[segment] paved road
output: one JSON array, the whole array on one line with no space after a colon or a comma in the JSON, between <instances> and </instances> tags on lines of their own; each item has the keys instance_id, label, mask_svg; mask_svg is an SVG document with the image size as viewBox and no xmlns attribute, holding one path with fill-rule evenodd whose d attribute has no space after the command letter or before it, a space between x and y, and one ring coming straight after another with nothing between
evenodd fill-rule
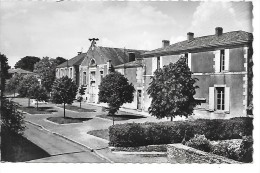
<instances>
[{"instance_id":1,"label":"paved road","mask_svg":"<svg viewBox=\"0 0 260 173\"><path fill-rule=\"evenodd\" d=\"M98 156L94 153L90 151L86 148L76 144L72 142L55 135L45 130L38 128L35 126L28 123L26 123L27 128L24 133L24 136L28 139L47 152L52 156L48 157L31 161L29 162L60 162L65 163L63 162L72 163L81 163L79 162L86 163L84 162L93 163L102 163L107 162Z\"/></svg>"}]
</instances>

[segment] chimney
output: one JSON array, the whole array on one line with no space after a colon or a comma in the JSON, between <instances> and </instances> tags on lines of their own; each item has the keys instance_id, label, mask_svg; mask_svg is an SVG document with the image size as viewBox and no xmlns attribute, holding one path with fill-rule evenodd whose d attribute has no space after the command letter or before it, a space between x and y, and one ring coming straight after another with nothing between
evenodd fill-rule
<instances>
[{"instance_id":1,"label":"chimney","mask_svg":"<svg viewBox=\"0 0 260 173\"><path fill-rule=\"evenodd\" d=\"M129 62L135 61L135 54L136 53L132 52L127 53L129 54Z\"/></svg>"},{"instance_id":2,"label":"chimney","mask_svg":"<svg viewBox=\"0 0 260 173\"><path fill-rule=\"evenodd\" d=\"M216 27L215 30L215 35L217 36L221 36L223 33L223 28L221 27Z\"/></svg>"},{"instance_id":3,"label":"chimney","mask_svg":"<svg viewBox=\"0 0 260 173\"><path fill-rule=\"evenodd\" d=\"M83 52L78 52L78 56L79 55Z\"/></svg>"},{"instance_id":4,"label":"chimney","mask_svg":"<svg viewBox=\"0 0 260 173\"><path fill-rule=\"evenodd\" d=\"M190 41L193 39L194 39L194 33L190 32L188 32L187 35L187 40Z\"/></svg>"},{"instance_id":5,"label":"chimney","mask_svg":"<svg viewBox=\"0 0 260 173\"><path fill-rule=\"evenodd\" d=\"M166 48L165 47L170 45L170 41L168 40L162 40L162 48Z\"/></svg>"}]
</instances>

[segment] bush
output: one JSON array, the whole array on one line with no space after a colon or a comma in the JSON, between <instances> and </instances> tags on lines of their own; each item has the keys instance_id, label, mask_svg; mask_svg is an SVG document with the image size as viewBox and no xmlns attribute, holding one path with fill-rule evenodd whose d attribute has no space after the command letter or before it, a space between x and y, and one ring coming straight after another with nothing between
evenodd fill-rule
<instances>
[{"instance_id":1,"label":"bush","mask_svg":"<svg viewBox=\"0 0 260 173\"><path fill-rule=\"evenodd\" d=\"M243 137L242 142L241 140L233 141L221 141L218 143L214 145L212 145L211 150L212 153L215 154L229 158L237 161L249 163L250 162L252 162L253 146L253 141L251 136L246 136L248 137Z\"/></svg>"},{"instance_id":2,"label":"bush","mask_svg":"<svg viewBox=\"0 0 260 173\"><path fill-rule=\"evenodd\" d=\"M244 136L248 136L252 135L253 124L252 123L252 118L231 118L233 119L225 120L217 119L215 120L201 119L193 121L179 121L171 122L149 123L137 124L135 123L119 124L109 127L110 145L113 146L121 146L126 147L131 146L135 146L154 145L158 144L179 143L183 141L187 141L194 137L195 134L205 135L206 138L210 140L219 140L236 139L240 139Z\"/></svg>"},{"instance_id":3,"label":"bush","mask_svg":"<svg viewBox=\"0 0 260 173\"><path fill-rule=\"evenodd\" d=\"M184 144L186 145L193 148L207 152L209 152L211 148L211 146L210 141L204 136L206 135L197 135L197 133L194 137L194 138L191 139L187 142Z\"/></svg>"}]
</instances>

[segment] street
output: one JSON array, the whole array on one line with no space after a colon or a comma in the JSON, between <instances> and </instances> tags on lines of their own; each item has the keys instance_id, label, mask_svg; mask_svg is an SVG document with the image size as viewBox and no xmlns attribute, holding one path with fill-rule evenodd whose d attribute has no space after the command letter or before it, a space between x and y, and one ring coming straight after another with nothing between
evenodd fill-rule
<instances>
[{"instance_id":1,"label":"street","mask_svg":"<svg viewBox=\"0 0 260 173\"><path fill-rule=\"evenodd\" d=\"M94 153L85 148L67 140L53 134L47 131L40 129L37 127L28 123L26 123L26 127L27 127L24 133L24 136L32 142L36 144L36 145L40 147L51 155L50 157L29 161L30 162L47 162L78 163L87 163L85 162L92 163L103 163L108 161L104 160L98 156Z\"/></svg>"}]
</instances>

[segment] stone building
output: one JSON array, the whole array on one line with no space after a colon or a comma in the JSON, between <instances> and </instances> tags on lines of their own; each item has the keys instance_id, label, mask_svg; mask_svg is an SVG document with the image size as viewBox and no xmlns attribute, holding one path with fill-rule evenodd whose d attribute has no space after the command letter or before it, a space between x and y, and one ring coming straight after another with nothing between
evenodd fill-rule
<instances>
[{"instance_id":1,"label":"stone building","mask_svg":"<svg viewBox=\"0 0 260 173\"><path fill-rule=\"evenodd\" d=\"M193 73L193 77L200 79L196 84L200 87L196 91L195 98L202 103L197 109L207 112L213 112L215 116L224 118L228 117L243 116L247 115L247 108L252 102L252 48L253 34L243 31L235 31L224 33L222 27L216 27L214 35L211 35L199 37L194 37L194 33L187 33L187 40L170 45L169 41L165 40L164 39L162 48L150 51L143 54L146 73L143 76L143 84L144 84L142 92L144 93L142 98L143 110L147 111L151 101L146 91L151 81L150 77L157 68L161 68L171 62L174 63L182 56L187 57L189 67ZM213 117L212 113L208 115Z\"/></svg>"}]
</instances>

